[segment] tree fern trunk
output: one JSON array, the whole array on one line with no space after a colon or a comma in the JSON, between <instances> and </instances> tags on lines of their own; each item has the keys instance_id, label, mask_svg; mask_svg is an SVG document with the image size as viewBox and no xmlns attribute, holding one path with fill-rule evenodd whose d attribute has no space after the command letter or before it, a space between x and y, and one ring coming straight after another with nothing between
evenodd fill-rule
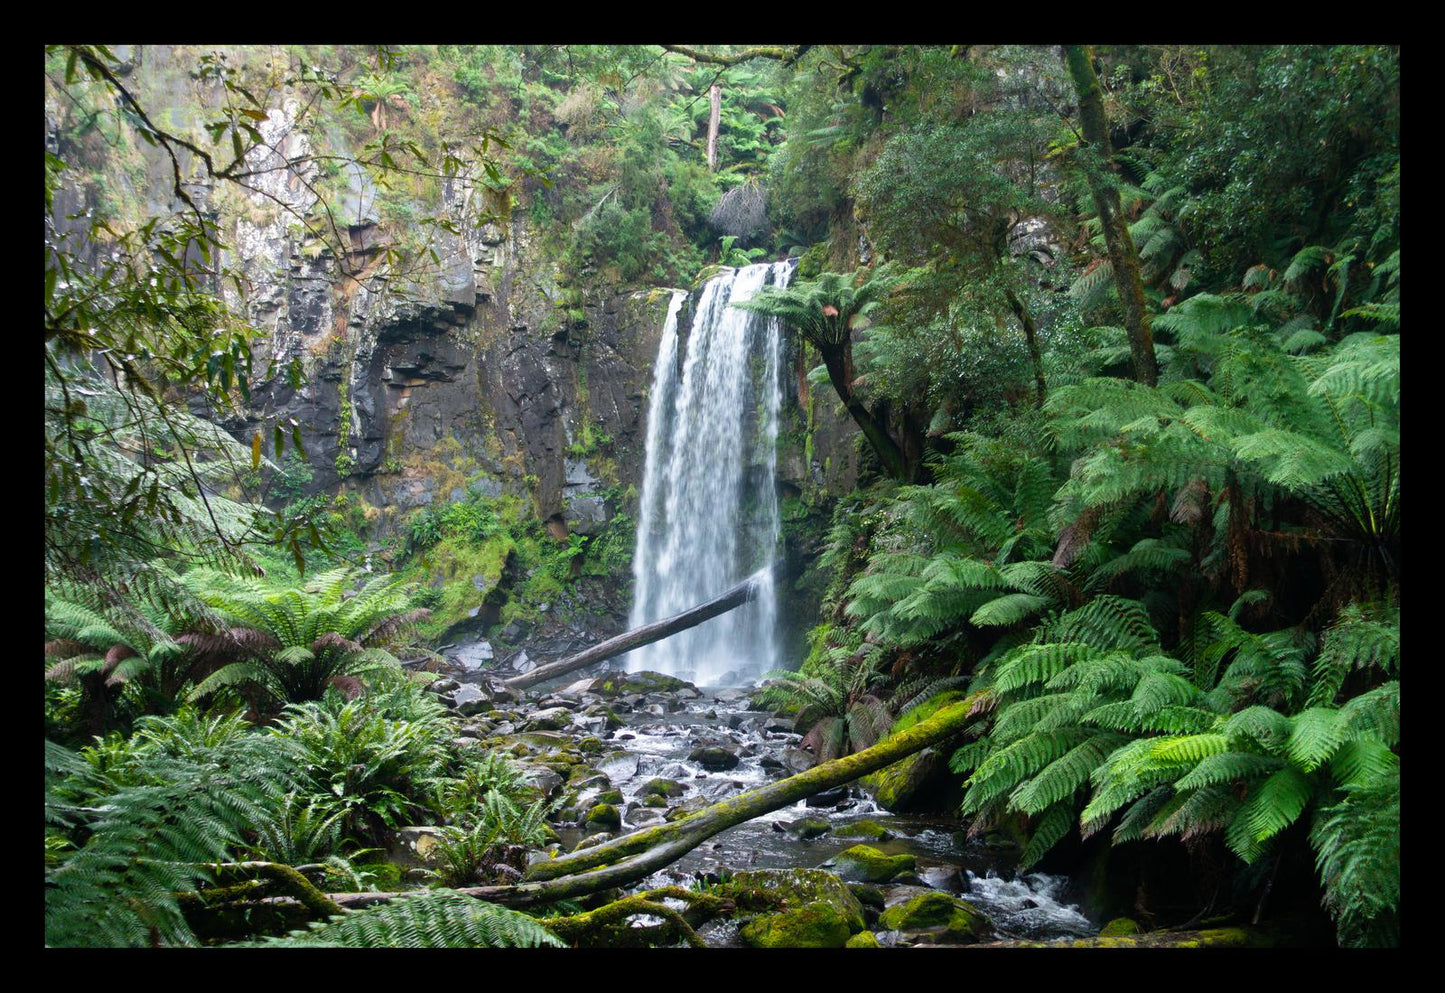
<instances>
[{"instance_id":1,"label":"tree fern trunk","mask_svg":"<svg viewBox=\"0 0 1445 993\"><path fill-rule=\"evenodd\" d=\"M1123 214L1118 192L1104 173L1114 168L1100 85L1093 68L1093 52L1089 46L1065 46L1064 54L1077 94L1085 142L1097 151L1098 163L1085 163L1085 172L1101 220L1116 287L1122 306L1136 379L1150 386L1157 385L1158 373L1151 329L1145 305L1138 255Z\"/></svg>"}]
</instances>

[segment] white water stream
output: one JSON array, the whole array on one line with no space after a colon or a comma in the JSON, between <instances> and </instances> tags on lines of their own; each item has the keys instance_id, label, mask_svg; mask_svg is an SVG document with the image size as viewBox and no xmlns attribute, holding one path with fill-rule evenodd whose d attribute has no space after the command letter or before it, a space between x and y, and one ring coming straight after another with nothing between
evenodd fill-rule
<instances>
[{"instance_id":1,"label":"white water stream","mask_svg":"<svg viewBox=\"0 0 1445 993\"><path fill-rule=\"evenodd\" d=\"M687 296L679 292L672 298L655 365L649 410L646 461L633 566L635 581L631 628L667 617L703 602L773 562L780 530L775 485L776 441L778 431L780 340L778 322L728 306L749 298L765 285L786 286L796 263L788 261L725 270L702 287L687 334L679 333L679 316ZM745 684L775 666L776 604L771 579L761 582L753 602L628 655L628 671L648 669L675 675L700 685Z\"/></svg>"}]
</instances>

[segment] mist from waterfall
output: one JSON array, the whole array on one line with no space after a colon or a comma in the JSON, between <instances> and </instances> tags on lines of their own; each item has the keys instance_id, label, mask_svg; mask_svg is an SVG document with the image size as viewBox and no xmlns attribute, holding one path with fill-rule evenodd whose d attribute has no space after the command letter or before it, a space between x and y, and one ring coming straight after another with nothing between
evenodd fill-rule
<instances>
[{"instance_id":1,"label":"mist from waterfall","mask_svg":"<svg viewBox=\"0 0 1445 993\"><path fill-rule=\"evenodd\" d=\"M788 261L725 270L702 287L687 334L680 334L678 325L686 294L673 294L654 369L647 434L646 462L633 567L635 580L631 627L671 616L707 600L774 561L780 530L775 478L780 392L780 335L777 319L750 314L727 305L750 298L764 285L787 286L796 262ZM747 683L775 665L776 600L770 576L759 583L755 597L742 607L629 654L627 669L665 672L704 685Z\"/></svg>"}]
</instances>

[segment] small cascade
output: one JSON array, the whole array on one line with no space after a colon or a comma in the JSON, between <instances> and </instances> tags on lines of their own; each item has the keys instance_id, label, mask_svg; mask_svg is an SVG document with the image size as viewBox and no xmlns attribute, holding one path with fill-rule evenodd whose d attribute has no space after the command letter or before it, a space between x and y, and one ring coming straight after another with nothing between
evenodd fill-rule
<instances>
[{"instance_id":1,"label":"small cascade","mask_svg":"<svg viewBox=\"0 0 1445 993\"><path fill-rule=\"evenodd\" d=\"M671 616L716 595L773 562L780 532L775 476L779 404L780 333L777 321L732 308L728 304L748 299L765 285L786 286L796 263L789 261L724 270L701 288L689 330L681 335L678 325L686 294L673 294L655 366L650 402L645 469L633 566L635 581L631 627ZM757 597L750 604L629 654L628 669L661 671L704 685L748 682L775 666L776 605L771 579L760 583Z\"/></svg>"}]
</instances>

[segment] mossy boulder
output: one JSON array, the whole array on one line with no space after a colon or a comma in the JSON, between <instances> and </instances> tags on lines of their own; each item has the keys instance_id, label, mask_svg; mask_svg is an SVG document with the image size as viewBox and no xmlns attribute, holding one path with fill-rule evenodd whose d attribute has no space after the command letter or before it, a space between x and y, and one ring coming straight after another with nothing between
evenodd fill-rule
<instances>
[{"instance_id":1,"label":"mossy boulder","mask_svg":"<svg viewBox=\"0 0 1445 993\"><path fill-rule=\"evenodd\" d=\"M935 891L921 894L903 903L885 910L879 920L879 928L910 932L916 934L916 940L941 944L965 944L987 939L993 935L992 926L986 917L971 904L944 893Z\"/></svg>"},{"instance_id":2,"label":"mossy boulder","mask_svg":"<svg viewBox=\"0 0 1445 993\"><path fill-rule=\"evenodd\" d=\"M789 833L801 840L808 840L823 836L831 830L831 823L827 818L819 816L807 816L791 822L788 826Z\"/></svg>"},{"instance_id":3,"label":"mossy boulder","mask_svg":"<svg viewBox=\"0 0 1445 993\"><path fill-rule=\"evenodd\" d=\"M602 793L596 797L597 802L601 804L617 805L624 802L624 795L619 791L614 789Z\"/></svg>"},{"instance_id":4,"label":"mossy boulder","mask_svg":"<svg viewBox=\"0 0 1445 993\"><path fill-rule=\"evenodd\" d=\"M877 841L886 841L894 837L893 833L875 820L865 819L837 827L833 832L835 836L845 838L864 838Z\"/></svg>"},{"instance_id":5,"label":"mossy boulder","mask_svg":"<svg viewBox=\"0 0 1445 993\"><path fill-rule=\"evenodd\" d=\"M647 794L641 798L639 802L641 806L649 808L666 808L668 805L667 800L664 796L656 794Z\"/></svg>"},{"instance_id":6,"label":"mossy boulder","mask_svg":"<svg viewBox=\"0 0 1445 993\"><path fill-rule=\"evenodd\" d=\"M840 875L849 880L877 883L889 881L901 873L916 868L916 859L913 855L903 854L890 856L875 848L865 845L856 845L838 854L835 859L836 867Z\"/></svg>"},{"instance_id":7,"label":"mossy boulder","mask_svg":"<svg viewBox=\"0 0 1445 993\"><path fill-rule=\"evenodd\" d=\"M651 671L609 674L594 681L590 688L591 692L607 696L668 692L692 687L692 684L678 678Z\"/></svg>"},{"instance_id":8,"label":"mossy boulder","mask_svg":"<svg viewBox=\"0 0 1445 993\"><path fill-rule=\"evenodd\" d=\"M680 797L687 789L685 785L674 780L663 778L655 778L648 781L639 792L640 797L654 794L668 798Z\"/></svg>"},{"instance_id":9,"label":"mossy boulder","mask_svg":"<svg viewBox=\"0 0 1445 993\"><path fill-rule=\"evenodd\" d=\"M1141 929L1138 923L1131 918L1121 917L1112 920L1105 924L1098 934L1102 937L1132 935L1140 933Z\"/></svg>"},{"instance_id":10,"label":"mossy boulder","mask_svg":"<svg viewBox=\"0 0 1445 993\"><path fill-rule=\"evenodd\" d=\"M617 808L611 804L605 803L599 803L589 809L584 819L588 827L604 830L614 830L620 827L622 820L621 815Z\"/></svg>"},{"instance_id":11,"label":"mossy boulder","mask_svg":"<svg viewBox=\"0 0 1445 993\"><path fill-rule=\"evenodd\" d=\"M844 945L845 948L877 948L882 947L873 932L867 931L862 931L848 938Z\"/></svg>"},{"instance_id":12,"label":"mossy boulder","mask_svg":"<svg viewBox=\"0 0 1445 993\"><path fill-rule=\"evenodd\" d=\"M753 870L736 873L724 888L742 909L772 908L744 924L739 934L742 941L752 947L806 947L839 948L845 945L850 935L865 928L862 907L844 883L830 872L815 869Z\"/></svg>"},{"instance_id":13,"label":"mossy boulder","mask_svg":"<svg viewBox=\"0 0 1445 993\"><path fill-rule=\"evenodd\" d=\"M891 813L926 810L938 805L948 786L949 775L944 757L933 748L927 748L861 779L862 785L871 790L877 803Z\"/></svg>"}]
</instances>

